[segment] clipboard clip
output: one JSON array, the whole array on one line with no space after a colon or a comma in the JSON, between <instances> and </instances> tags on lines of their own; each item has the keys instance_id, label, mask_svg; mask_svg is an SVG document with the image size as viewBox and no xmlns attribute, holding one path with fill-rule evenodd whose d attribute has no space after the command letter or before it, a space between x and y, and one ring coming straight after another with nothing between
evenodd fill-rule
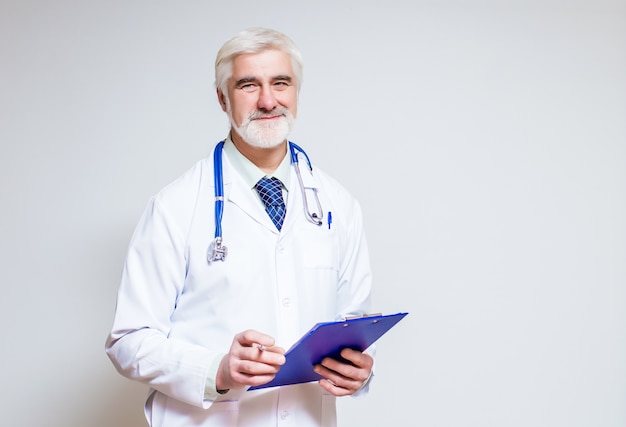
<instances>
[{"instance_id":1,"label":"clipboard clip","mask_svg":"<svg viewBox=\"0 0 626 427\"><path fill-rule=\"evenodd\" d=\"M345 320L349 320L363 318L373 317L382 316L382 313L368 313L370 314L365 313L367 314L357 315L346 316L342 319Z\"/></svg>"}]
</instances>

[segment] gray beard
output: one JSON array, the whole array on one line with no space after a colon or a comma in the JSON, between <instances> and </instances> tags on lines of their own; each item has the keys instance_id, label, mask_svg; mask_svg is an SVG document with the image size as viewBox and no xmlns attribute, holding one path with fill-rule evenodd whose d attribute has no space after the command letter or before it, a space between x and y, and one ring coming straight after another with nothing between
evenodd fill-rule
<instances>
[{"instance_id":1,"label":"gray beard","mask_svg":"<svg viewBox=\"0 0 626 427\"><path fill-rule=\"evenodd\" d=\"M286 140L293 126L293 116L287 110L286 115L277 120L267 123L263 121L246 119L240 127L236 125L231 117L231 124L233 128L242 138L245 142L252 146L260 148L273 148L278 146Z\"/></svg>"}]
</instances>

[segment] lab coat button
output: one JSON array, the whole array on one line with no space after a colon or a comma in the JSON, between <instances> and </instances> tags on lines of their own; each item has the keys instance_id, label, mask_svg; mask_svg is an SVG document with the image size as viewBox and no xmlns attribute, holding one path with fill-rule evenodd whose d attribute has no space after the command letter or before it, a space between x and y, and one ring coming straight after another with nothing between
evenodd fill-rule
<instances>
[{"instance_id":1,"label":"lab coat button","mask_svg":"<svg viewBox=\"0 0 626 427\"><path fill-rule=\"evenodd\" d=\"M285 251L285 247L283 245L279 245L277 248L277 250L279 253L283 253Z\"/></svg>"},{"instance_id":2,"label":"lab coat button","mask_svg":"<svg viewBox=\"0 0 626 427\"><path fill-rule=\"evenodd\" d=\"M284 298L282 301L283 306L288 307L290 306L291 302L289 298Z\"/></svg>"},{"instance_id":3,"label":"lab coat button","mask_svg":"<svg viewBox=\"0 0 626 427\"><path fill-rule=\"evenodd\" d=\"M281 410L280 416L282 419L286 419L289 415L289 411L285 410L283 410L282 412Z\"/></svg>"}]
</instances>

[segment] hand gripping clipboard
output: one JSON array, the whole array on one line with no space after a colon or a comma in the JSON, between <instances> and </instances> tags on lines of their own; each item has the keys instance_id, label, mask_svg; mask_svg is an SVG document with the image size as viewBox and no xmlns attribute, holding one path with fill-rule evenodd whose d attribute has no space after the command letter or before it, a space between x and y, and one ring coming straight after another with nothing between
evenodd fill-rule
<instances>
[{"instance_id":1,"label":"hand gripping clipboard","mask_svg":"<svg viewBox=\"0 0 626 427\"><path fill-rule=\"evenodd\" d=\"M344 348L351 348L361 351L365 350L408 314L405 312L388 315L368 315L332 322L324 322L316 324L298 341L286 352L286 362L280 369L272 381L262 385L249 387L249 391L258 389L316 381L323 377L313 371L313 366L320 363L325 356L340 359L340 351Z\"/></svg>"}]
</instances>

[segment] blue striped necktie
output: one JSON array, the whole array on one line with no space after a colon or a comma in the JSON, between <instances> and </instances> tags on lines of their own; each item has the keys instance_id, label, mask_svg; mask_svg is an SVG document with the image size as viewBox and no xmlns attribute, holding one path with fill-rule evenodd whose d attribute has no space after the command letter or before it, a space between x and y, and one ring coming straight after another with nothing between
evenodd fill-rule
<instances>
[{"instance_id":1,"label":"blue striped necktie","mask_svg":"<svg viewBox=\"0 0 626 427\"><path fill-rule=\"evenodd\" d=\"M284 219L285 218L286 210L282 194L282 182L276 178L270 178L264 177L259 180L255 186L262 200L266 207L266 211L276 226L278 230L281 230Z\"/></svg>"}]
</instances>

